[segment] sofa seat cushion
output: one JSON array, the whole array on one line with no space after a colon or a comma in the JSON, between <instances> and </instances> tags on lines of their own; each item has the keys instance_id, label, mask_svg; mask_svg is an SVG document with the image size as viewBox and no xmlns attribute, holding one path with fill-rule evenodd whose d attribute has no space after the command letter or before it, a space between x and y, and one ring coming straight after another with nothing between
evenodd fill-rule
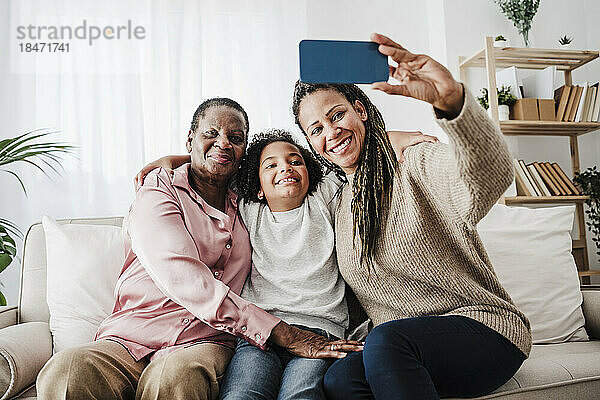
<instances>
[{"instance_id":1,"label":"sofa seat cushion","mask_svg":"<svg viewBox=\"0 0 600 400\"><path fill-rule=\"evenodd\" d=\"M534 345L529 358L523 364L517 373L504 385L489 395L478 398L481 399L542 399L546 400L563 398L576 399L596 399L600 391L600 340L585 342L570 342L558 344Z\"/></svg>"},{"instance_id":2,"label":"sofa seat cushion","mask_svg":"<svg viewBox=\"0 0 600 400\"><path fill-rule=\"evenodd\" d=\"M36 400L37 398L37 393L35 385L34 385L28 389L15 398L15 400Z\"/></svg>"}]
</instances>

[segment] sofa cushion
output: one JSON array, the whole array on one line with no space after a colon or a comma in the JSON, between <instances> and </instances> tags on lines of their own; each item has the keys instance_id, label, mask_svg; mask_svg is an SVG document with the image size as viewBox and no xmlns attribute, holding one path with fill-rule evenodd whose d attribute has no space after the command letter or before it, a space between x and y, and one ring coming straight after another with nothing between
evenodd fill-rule
<instances>
[{"instance_id":1,"label":"sofa cushion","mask_svg":"<svg viewBox=\"0 0 600 400\"><path fill-rule=\"evenodd\" d=\"M67 348L92 341L99 325L112 311L114 304L114 288L124 260L124 249L121 228L113 226L89 225L74 224L70 225L59 225L52 218L44 216L42 220L46 237L47 265L47 300L50 313L50 329L53 335L54 353Z\"/></svg>"},{"instance_id":2,"label":"sofa cushion","mask_svg":"<svg viewBox=\"0 0 600 400\"><path fill-rule=\"evenodd\" d=\"M585 323L581 307L582 299L576 265L571 252L572 240L570 234L573 224L574 206L563 206L532 209L523 207L512 207L496 204L478 225L478 231L499 279L519 309L524 312L531 322L534 344L569 342L589 340L584 327Z\"/></svg>"}]
</instances>

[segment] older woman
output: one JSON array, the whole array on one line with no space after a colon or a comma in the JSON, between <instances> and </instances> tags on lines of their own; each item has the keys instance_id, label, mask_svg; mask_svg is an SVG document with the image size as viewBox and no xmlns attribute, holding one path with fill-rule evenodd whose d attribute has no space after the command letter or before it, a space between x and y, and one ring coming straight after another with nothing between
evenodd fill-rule
<instances>
[{"instance_id":1,"label":"older woman","mask_svg":"<svg viewBox=\"0 0 600 400\"><path fill-rule=\"evenodd\" d=\"M258 347L265 348L267 340L303 357L344 357L344 352L357 347L342 340L331 342L321 336L290 326L240 297L240 293L251 267L251 249L248 233L238 214L237 195L229 189L230 180L237 170L244 155L249 126L247 114L237 102L225 98L206 100L196 109L186 143L192 161L169 173L161 168L152 171L139 189L124 224L126 259L115 289L116 301L112 314L100 325L95 342L57 353L41 371L37 384L39 396L45 399L73 398L116 399L215 399L218 395L219 382L232 356L237 336Z\"/></svg>"},{"instance_id":2,"label":"older woman","mask_svg":"<svg viewBox=\"0 0 600 400\"><path fill-rule=\"evenodd\" d=\"M528 319L516 307L498 281L475 228L477 224L512 181L511 157L501 133L463 85L455 81L447 69L426 55L414 55L385 36L375 34L371 39L379 44L379 51L399 64L390 68L390 74L399 84L377 83L372 86L387 93L416 98L432 104L439 124L449 136L452 145L426 143L407 148L404 162L397 165L380 113L359 88L353 85L296 84L292 107L297 123L322 161L346 175L348 182L342 191L336 214L336 246L340 271L376 326L367 337L363 352L353 353L333 364L325 377L325 390L330 399L436 399L441 396L464 397L483 395L502 385L515 373L530 352L531 334Z\"/></svg>"}]
</instances>

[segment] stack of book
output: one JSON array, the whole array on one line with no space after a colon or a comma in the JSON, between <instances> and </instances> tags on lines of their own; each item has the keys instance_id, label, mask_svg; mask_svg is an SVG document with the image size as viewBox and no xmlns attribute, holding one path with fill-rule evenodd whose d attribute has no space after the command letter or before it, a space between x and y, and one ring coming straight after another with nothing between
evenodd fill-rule
<instances>
[{"instance_id":1,"label":"stack of book","mask_svg":"<svg viewBox=\"0 0 600 400\"><path fill-rule=\"evenodd\" d=\"M554 95L556 106L556 121L575 122L600 122L600 97L599 82L589 86L587 82L582 86L573 86L565 85L555 90Z\"/></svg>"},{"instance_id":2,"label":"stack of book","mask_svg":"<svg viewBox=\"0 0 600 400\"><path fill-rule=\"evenodd\" d=\"M541 162L534 162L526 165L523 160L513 159L515 171L515 178L518 196L576 196L581 195L581 193L560 167L557 163Z\"/></svg>"}]
</instances>

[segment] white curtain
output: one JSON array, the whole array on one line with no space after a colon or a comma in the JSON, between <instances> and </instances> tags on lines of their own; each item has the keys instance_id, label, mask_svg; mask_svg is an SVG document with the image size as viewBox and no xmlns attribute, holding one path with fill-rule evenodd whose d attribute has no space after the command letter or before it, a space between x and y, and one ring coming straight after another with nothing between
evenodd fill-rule
<instances>
[{"instance_id":1,"label":"white curtain","mask_svg":"<svg viewBox=\"0 0 600 400\"><path fill-rule=\"evenodd\" d=\"M12 220L24 229L47 213L55 218L124 215L134 196L132 178L142 165L165 154L180 154L184 152L184 143L195 108L204 99L216 96L229 96L244 106L249 115L252 133L271 126L295 129L290 109L293 84L298 76L297 44L306 36L306 6L304 1L259 0L234 2L177 0L141 1L12 0L0 2L0 118L3 124L0 139L46 127L61 130L52 138L78 146L77 158L64 158L64 174L48 179L28 165L14 167L28 188L28 197L23 195L16 180L7 174L0 174L0 216ZM145 29L145 39L96 40L91 46L84 40L72 40L69 53L43 54L20 53L16 26L79 26L85 18L88 25L107 26L126 25L128 21ZM19 266L16 261L0 276L9 304L17 302Z\"/></svg>"}]
</instances>

